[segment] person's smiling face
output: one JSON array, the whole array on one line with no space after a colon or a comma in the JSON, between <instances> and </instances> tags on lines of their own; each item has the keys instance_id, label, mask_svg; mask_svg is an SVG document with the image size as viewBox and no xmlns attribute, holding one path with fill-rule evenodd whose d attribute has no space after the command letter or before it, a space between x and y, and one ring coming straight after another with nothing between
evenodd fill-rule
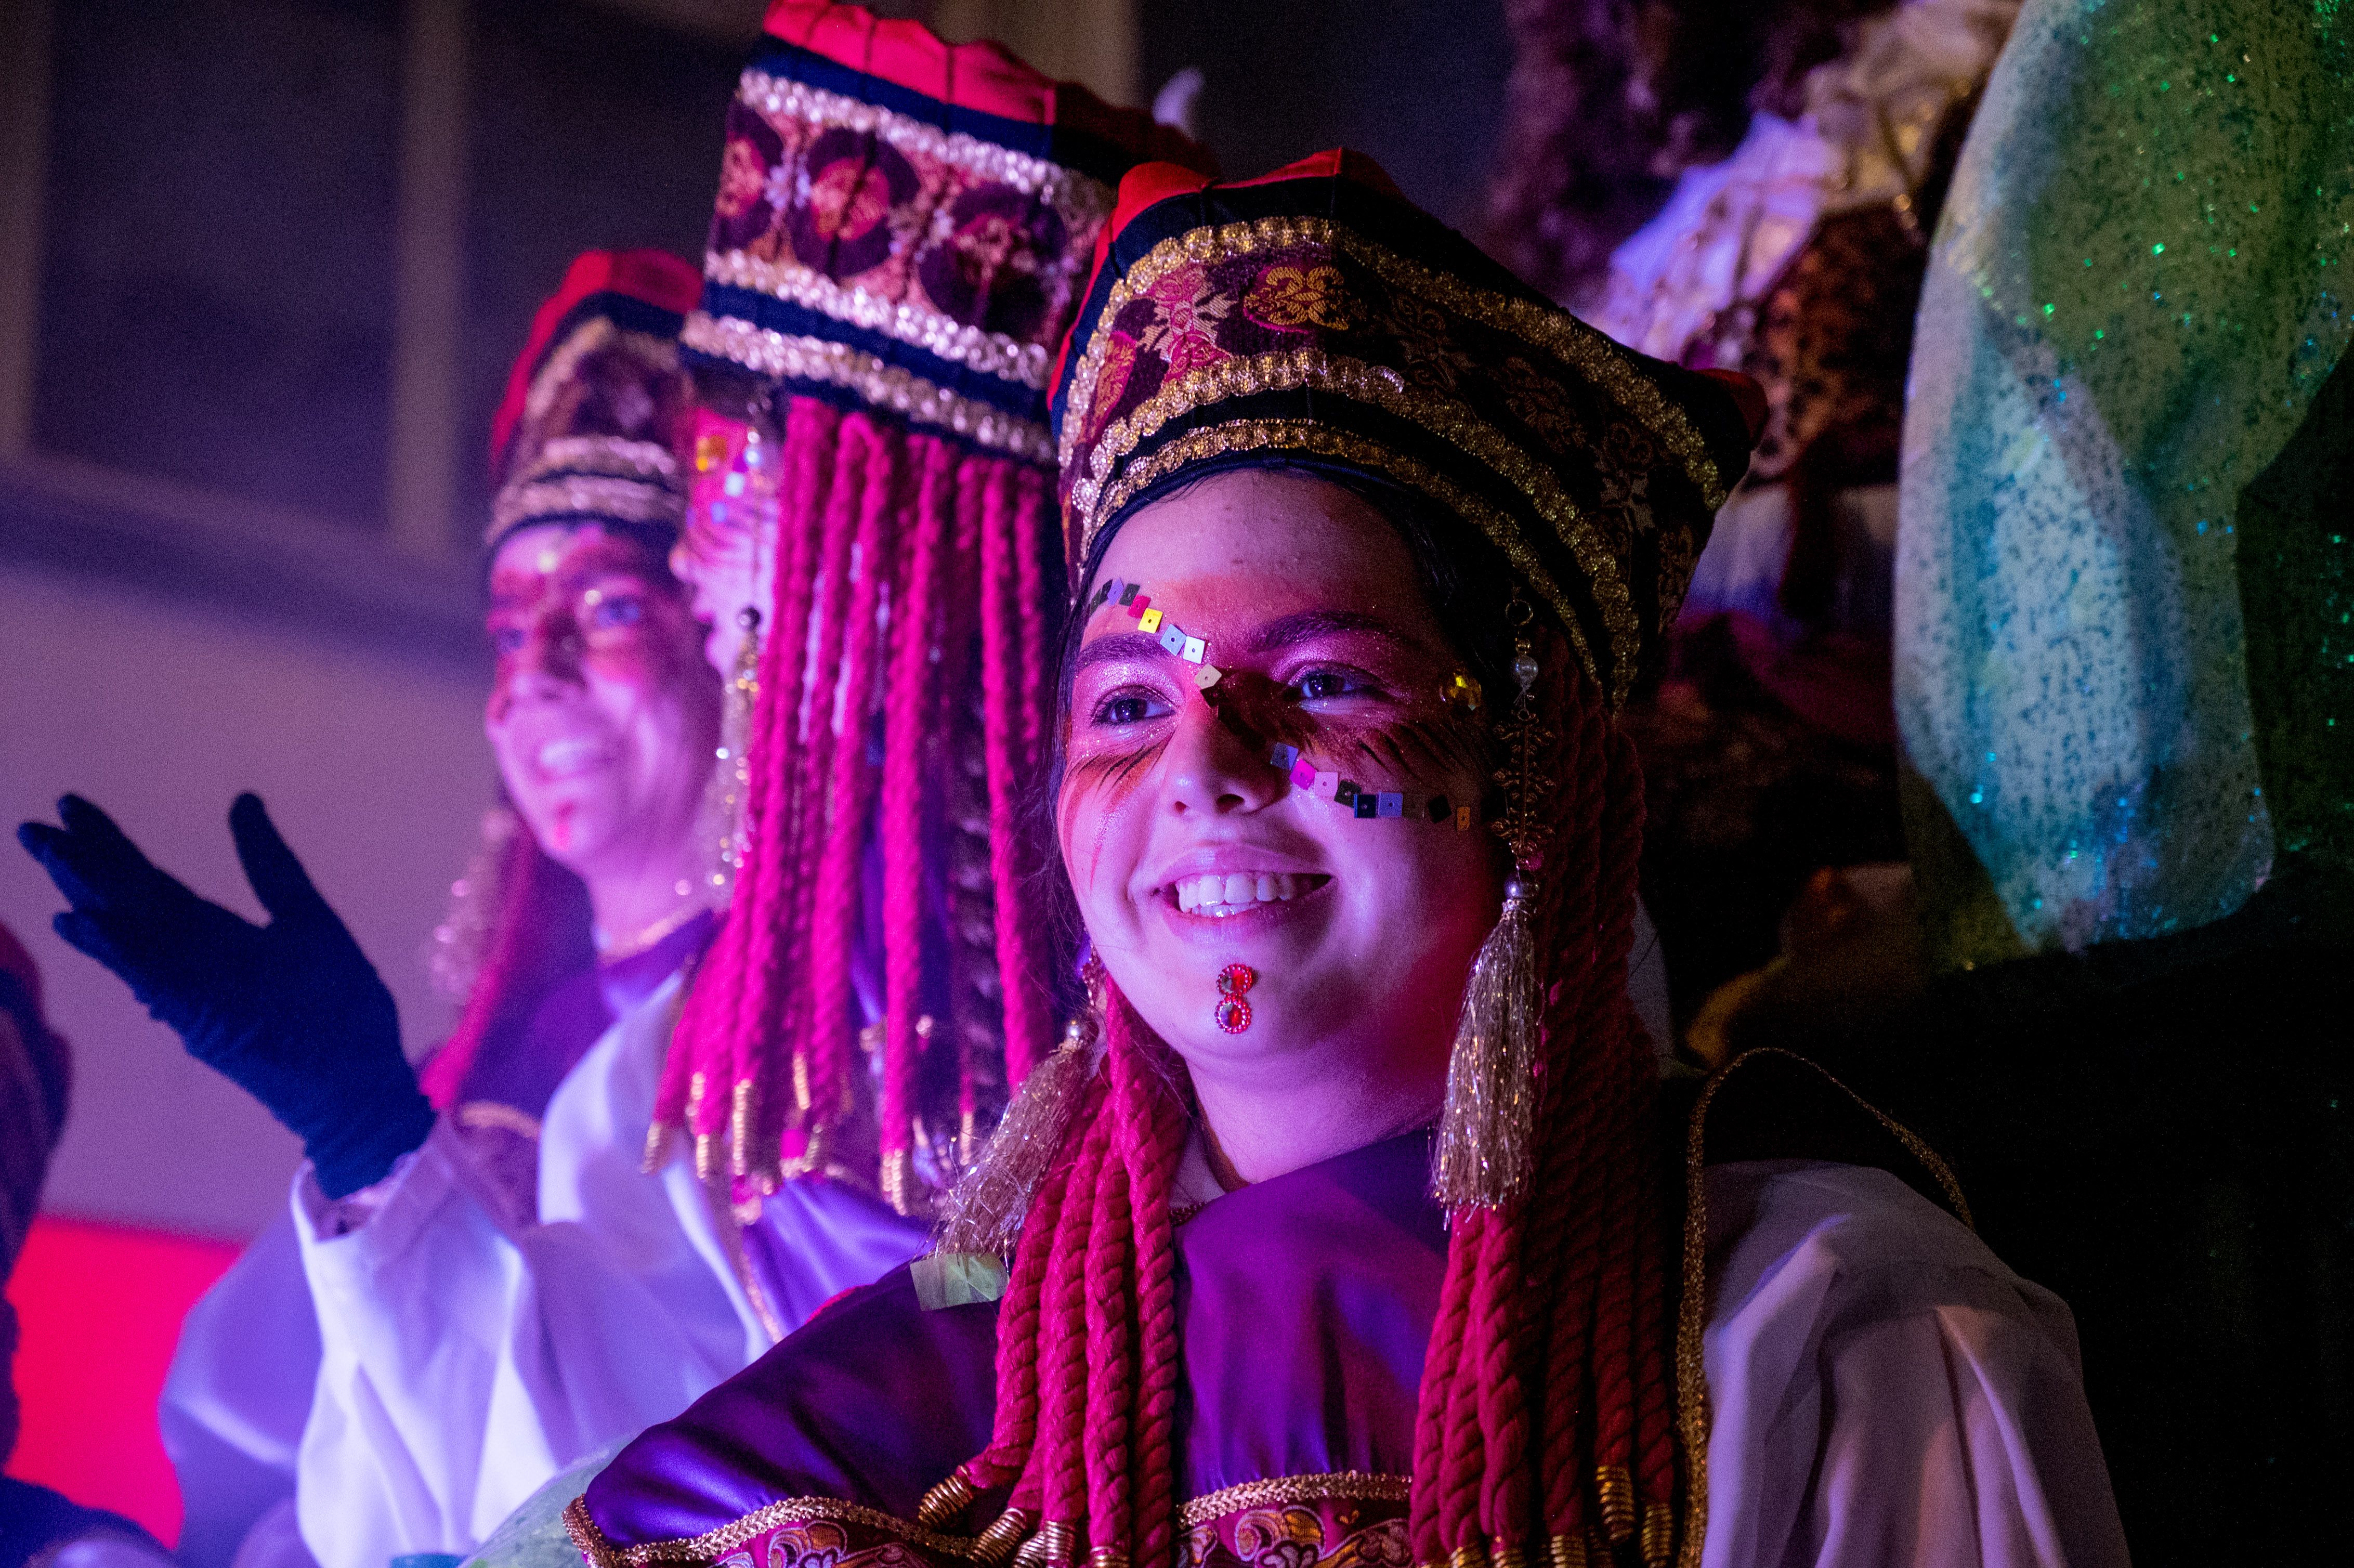
<instances>
[{"instance_id":1,"label":"person's smiling face","mask_svg":"<svg viewBox=\"0 0 2354 1568\"><path fill-rule=\"evenodd\" d=\"M700 632L679 585L645 546L593 526L525 528L505 540L493 559L487 626L497 664L484 726L512 800L535 839L553 859L587 877L656 861L694 828L716 743L719 683L699 654Z\"/></svg>"},{"instance_id":2,"label":"person's smiling face","mask_svg":"<svg viewBox=\"0 0 2354 1568\"><path fill-rule=\"evenodd\" d=\"M1485 773L1479 720L1440 696L1462 659L1447 642L1402 538L1368 503L1340 486L1291 473L1242 470L1214 475L1137 511L1108 546L1097 580L1136 581L1170 622L1207 641L1207 662L1225 673L1206 698L1193 683L1198 666L1167 652L1115 602L1097 608L1084 625L1073 668L1056 821L1062 854L1094 948L1143 1019L1193 1064L1257 1079L1303 1051L1445 1062L1469 967L1498 913L1504 865L1492 833L1417 816L1367 820L1292 784L1267 758L1278 743L1363 787L1478 806ZM1220 969L1237 961L1255 970L1249 1029L1230 1036L1214 1019Z\"/></svg>"}]
</instances>

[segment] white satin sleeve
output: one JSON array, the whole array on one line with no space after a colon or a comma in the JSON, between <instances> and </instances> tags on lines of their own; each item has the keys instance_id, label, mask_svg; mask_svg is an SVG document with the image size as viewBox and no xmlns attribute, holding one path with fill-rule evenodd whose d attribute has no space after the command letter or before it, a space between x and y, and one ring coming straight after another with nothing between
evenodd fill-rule
<instances>
[{"instance_id":1,"label":"white satin sleeve","mask_svg":"<svg viewBox=\"0 0 2354 1568\"><path fill-rule=\"evenodd\" d=\"M2126 1568L2127 1552L2083 1385L2072 1314L2055 1296L2011 1273L1967 1228L1886 1171L1855 1166L1776 1161L1718 1166L1706 1173L1712 1303L1702 1348L1712 1410L1702 1568Z\"/></svg>"},{"instance_id":2,"label":"white satin sleeve","mask_svg":"<svg viewBox=\"0 0 2354 1568\"><path fill-rule=\"evenodd\" d=\"M337 1234L353 1212L326 1202L307 1170L297 1178L294 1217L322 1330L322 1368L298 1459L297 1507L303 1539L323 1568L383 1568L399 1553L469 1552L535 1489L581 1457L672 1415L769 1347L778 1289L748 1294L737 1230L681 1157L652 1178L639 1169L678 980L674 978L605 1034L560 1085L542 1124L537 1224L517 1223L447 1121L376 1193L364 1222ZM920 1236L900 1229L883 1250L826 1245L827 1199L816 1194L790 1208L793 1223L777 1237L801 1301L811 1304L869 1279L912 1253Z\"/></svg>"}]
</instances>

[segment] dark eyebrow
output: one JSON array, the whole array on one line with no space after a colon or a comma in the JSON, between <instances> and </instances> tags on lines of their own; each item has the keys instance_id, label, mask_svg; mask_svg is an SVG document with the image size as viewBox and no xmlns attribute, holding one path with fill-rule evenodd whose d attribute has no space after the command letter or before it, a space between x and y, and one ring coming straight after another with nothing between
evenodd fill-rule
<instances>
[{"instance_id":1,"label":"dark eyebrow","mask_svg":"<svg viewBox=\"0 0 2354 1568\"><path fill-rule=\"evenodd\" d=\"M1255 654L1278 651L1322 636L1344 633L1368 634L1403 649L1424 650L1421 640L1405 634L1382 618L1357 612L1334 610L1315 610L1284 616L1263 625L1248 639L1246 651Z\"/></svg>"},{"instance_id":2,"label":"dark eyebrow","mask_svg":"<svg viewBox=\"0 0 2354 1568\"><path fill-rule=\"evenodd\" d=\"M1121 661L1168 655L1158 636L1137 631L1108 635L1083 645L1073 659L1072 673L1074 677L1097 662Z\"/></svg>"}]
</instances>

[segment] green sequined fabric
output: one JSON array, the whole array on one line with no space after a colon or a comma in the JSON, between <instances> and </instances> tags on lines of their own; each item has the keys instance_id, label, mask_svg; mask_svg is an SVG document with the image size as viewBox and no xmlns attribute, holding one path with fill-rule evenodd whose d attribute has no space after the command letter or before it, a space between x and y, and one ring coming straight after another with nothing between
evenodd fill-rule
<instances>
[{"instance_id":1,"label":"green sequined fabric","mask_svg":"<svg viewBox=\"0 0 2354 1568\"><path fill-rule=\"evenodd\" d=\"M1907 827L1922 866L1936 956L1948 965L2161 935L2229 916L2274 873L2280 854L2345 853L2347 677L2354 660L2345 536L2322 495L2347 419L2316 405L2354 331L2345 277L2354 252L2354 90L2340 0L2028 0L1968 137L1933 247L1911 366L1897 574L1896 699L1908 777Z\"/></svg>"},{"instance_id":2,"label":"green sequined fabric","mask_svg":"<svg viewBox=\"0 0 2354 1568\"><path fill-rule=\"evenodd\" d=\"M488 1540L461 1568L581 1568L582 1555L567 1531L562 1514L573 1500L582 1495L589 1482L609 1465L629 1440L619 1441L570 1467L534 1493L493 1531Z\"/></svg>"}]
</instances>

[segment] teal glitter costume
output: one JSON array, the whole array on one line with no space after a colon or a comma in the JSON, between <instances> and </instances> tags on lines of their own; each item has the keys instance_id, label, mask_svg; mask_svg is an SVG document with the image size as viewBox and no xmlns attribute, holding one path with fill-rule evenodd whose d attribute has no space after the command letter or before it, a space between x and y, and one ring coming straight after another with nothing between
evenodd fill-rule
<instances>
[{"instance_id":1,"label":"teal glitter costume","mask_svg":"<svg viewBox=\"0 0 2354 1568\"><path fill-rule=\"evenodd\" d=\"M1952 965L2187 930L2227 916L2294 859L2332 876L2354 864L2353 521L2328 504L2347 442L2346 388L2323 395L2354 331L2347 275L2354 243L2354 91L2341 0L2030 0L1988 86L1935 234L1916 334L1903 464L1895 680L1900 736L1916 783L1907 810L1939 958Z\"/></svg>"}]
</instances>

